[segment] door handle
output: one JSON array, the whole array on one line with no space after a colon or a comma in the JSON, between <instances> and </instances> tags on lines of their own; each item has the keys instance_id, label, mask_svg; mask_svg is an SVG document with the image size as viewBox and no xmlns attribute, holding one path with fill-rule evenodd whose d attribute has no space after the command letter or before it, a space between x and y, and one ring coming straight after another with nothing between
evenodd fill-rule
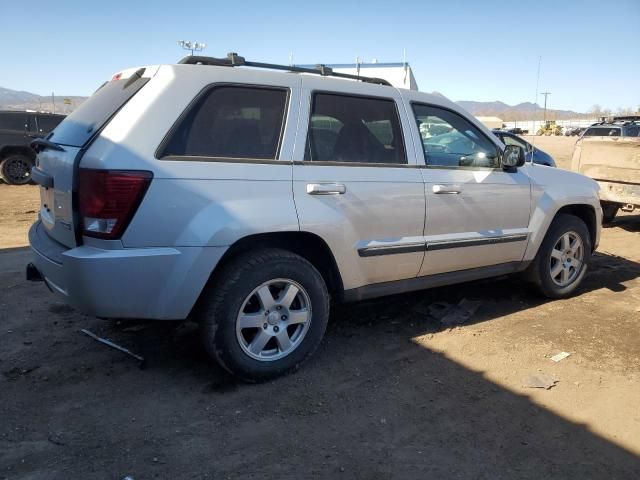
<instances>
[{"instance_id":1,"label":"door handle","mask_svg":"<svg viewBox=\"0 0 640 480\"><path fill-rule=\"evenodd\" d=\"M435 184L437 185L433 185L432 189L433 193L438 194L460 194L461 192L461 187L458 185L445 185Z\"/></svg>"},{"instance_id":2,"label":"door handle","mask_svg":"<svg viewBox=\"0 0 640 480\"><path fill-rule=\"evenodd\" d=\"M313 195L327 195L344 194L346 191L346 187L344 184L332 183L312 183L307 185L306 190L308 194Z\"/></svg>"}]
</instances>

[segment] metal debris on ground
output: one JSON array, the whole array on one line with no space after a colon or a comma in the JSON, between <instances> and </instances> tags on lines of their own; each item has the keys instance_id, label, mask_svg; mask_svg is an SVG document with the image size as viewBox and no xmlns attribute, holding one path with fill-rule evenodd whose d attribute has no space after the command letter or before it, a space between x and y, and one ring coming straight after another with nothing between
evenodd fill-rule
<instances>
[{"instance_id":1,"label":"metal debris on ground","mask_svg":"<svg viewBox=\"0 0 640 480\"><path fill-rule=\"evenodd\" d=\"M428 315L437 320L440 320L451 311L454 306L446 302L435 302L428 305Z\"/></svg>"},{"instance_id":2,"label":"metal debris on ground","mask_svg":"<svg viewBox=\"0 0 640 480\"><path fill-rule=\"evenodd\" d=\"M143 357L132 352L124 347L116 344L108 339L102 338L89 331L85 329L81 329L80 332L84 333L97 341L117 350L122 352L142 362L145 361Z\"/></svg>"},{"instance_id":3,"label":"metal debris on ground","mask_svg":"<svg viewBox=\"0 0 640 480\"><path fill-rule=\"evenodd\" d=\"M440 320L441 323L446 326L451 326L460 325L469 321L483 303L482 301L467 300L465 297L455 306L448 311Z\"/></svg>"},{"instance_id":4,"label":"metal debris on ground","mask_svg":"<svg viewBox=\"0 0 640 480\"><path fill-rule=\"evenodd\" d=\"M148 323L144 323L142 324L137 324L123 329L122 332L127 332L127 333L131 332L135 333L146 329L152 326Z\"/></svg>"},{"instance_id":5,"label":"metal debris on ground","mask_svg":"<svg viewBox=\"0 0 640 480\"><path fill-rule=\"evenodd\" d=\"M527 388L543 388L548 390L555 386L559 381L554 379L548 375L540 374L535 374L529 376L526 380L524 386Z\"/></svg>"},{"instance_id":6,"label":"metal debris on ground","mask_svg":"<svg viewBox=\"0 0 640 480\"><path fill-rule=\"evenodd\" d=\"M551 360L557 363L571 355L569 352L565 352L563 351L551 357Z\"/></svg>"}]
</instances>

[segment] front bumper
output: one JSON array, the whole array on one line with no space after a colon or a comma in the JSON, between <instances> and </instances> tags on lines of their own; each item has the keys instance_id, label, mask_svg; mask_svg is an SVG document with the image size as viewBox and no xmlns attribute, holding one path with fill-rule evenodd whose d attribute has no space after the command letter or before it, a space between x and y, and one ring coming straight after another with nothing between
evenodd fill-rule
<instances>
[{"instance_id":1,"label":"front bumper","mask_svg":"<svg viewBox=\"0 0 640 480\"><path fill-rule=\"evenodd\" d=\"M33 263L50 289L75 308L88 315L109 318L182 319L187 317L215 266L228 247L125 248L105 249L85 245L69 249L49 237L41 223L37 221L28 232L33 259Z\"/></svg>"}]
</instances>

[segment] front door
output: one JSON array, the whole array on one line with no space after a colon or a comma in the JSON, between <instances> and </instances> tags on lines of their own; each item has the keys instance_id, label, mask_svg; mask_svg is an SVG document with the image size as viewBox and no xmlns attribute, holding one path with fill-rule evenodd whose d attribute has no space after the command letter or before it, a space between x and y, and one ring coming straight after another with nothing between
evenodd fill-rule
<instances>
[{"instance_id":1,"label":"front door","mask_svg":"<svg viewBox=\"0 0 640 480\"><path fill-rule=\"evenodd\" d=\"M522 259L527 245L530 213L530 180L523 169L511 172L504 171L500 166L500 148L481 130L455 111L429 105L413 104L413 112L419 128L413 134L419 135L423 148L426 166L424 170L426 205L425 235L426 253L420 275L428 275L517 262Z\"/></svg>"},{"instance_id":2,"label":"front door","mask_svg":"<svg viewBox=\"0 0 640 480\"><path fill-rule=\"evenodd\" d=\"M294 157L293 178L294 197L301 229L319 235L332 250L341 273L345 290L369 284L417 277L424 255L424 241L423 237L425 202L422 177L416 163L415 152L403 134L411 126L396 89L387 89L362 83L344 81L339 92L322 92L327 80L311 77L303 79L303 95L300 112L300 121Z\"/></svg>"}]
</instances>

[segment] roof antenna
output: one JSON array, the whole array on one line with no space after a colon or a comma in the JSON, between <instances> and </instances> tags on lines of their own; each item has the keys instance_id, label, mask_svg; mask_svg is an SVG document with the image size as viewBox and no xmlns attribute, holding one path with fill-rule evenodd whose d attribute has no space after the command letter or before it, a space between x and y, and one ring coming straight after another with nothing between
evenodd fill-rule
<instances>
[{"instance_id":1,"label":"roof antenna","mask_svg":"<svg viewBox=\"0 0 640 480\"><path fill-rule=\"evenodd\" d=\"M406 86L407 81L408 69L408 65L406 59L406 48L403 48L403 55L404 75L403 84L405 84Z\"/></svg>"},{"instance_id":2,"label":"roof antenna","mask_svg":"<svg viewBox=\"0 0 640 480\"><path fill-rule=\"evenodd\" d=\"M539 93L539 81L540 77L541 61L542 57L540 54L538 63L537 72L536 89L534 103L533 127L532 130L533 135L532 144L532 152L536 151L535 150L535 144L536 136L537 132L535 128L538 108L538 104L537 104ZM533 165L533 153L530 159Z\"/></svg>"},{"instance_id":3,"label":"roof antenna","mask_svg":"<svg viewBox=\"0 0 640 480\"><path fill-rule=\"evenodd\" d=\"M289 57L289 66L294 66L293 60L294 58L294 56L293 52L290 52Z\"/></svg>"},{"instance_id":4,"label":"roof antenna","mask_svg":"<svg viewBox=\"0 0 640 480\"><path fill-rule=\"evenodd\" d=\"M356 56L356 65L357 75L359 78L360 74L360 61L359 56Z\"/></svg>"}]
</instances>

